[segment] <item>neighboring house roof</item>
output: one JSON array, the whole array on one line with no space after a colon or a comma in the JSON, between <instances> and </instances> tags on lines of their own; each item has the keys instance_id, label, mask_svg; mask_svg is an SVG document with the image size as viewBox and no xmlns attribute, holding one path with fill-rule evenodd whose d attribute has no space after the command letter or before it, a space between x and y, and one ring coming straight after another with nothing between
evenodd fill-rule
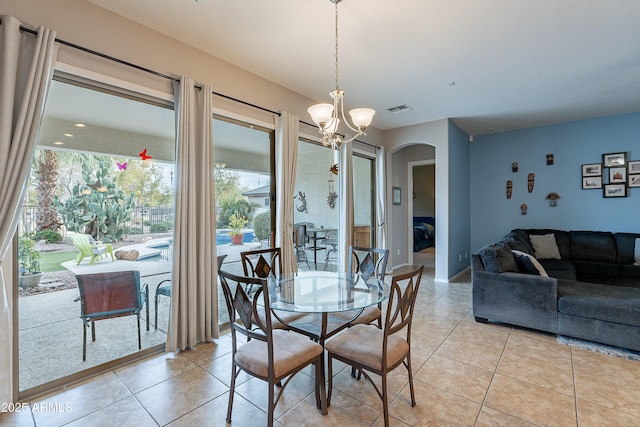
<instances>
[{"instance_id":1,"label":"neighboring house roof","mask_svg":"<svg viewBox=\"0 0 640 427\"><path fill-rule=\"evenodd\" d=\"M268 196L270 193L270 185L266 185L266 186L259 187L242 193L243 196L252 197L264 196Z\"/></svg>"}]
</instances>

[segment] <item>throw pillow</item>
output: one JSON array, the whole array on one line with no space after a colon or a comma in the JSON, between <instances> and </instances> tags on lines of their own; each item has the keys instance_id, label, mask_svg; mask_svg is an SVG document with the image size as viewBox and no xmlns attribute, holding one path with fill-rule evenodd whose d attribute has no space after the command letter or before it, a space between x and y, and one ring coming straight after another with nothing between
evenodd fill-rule
<instances>
[{"instance_id":1,"label":"throw pillow","mask_svg":"<svg viewBox=\"0 0 640 427\"><path fill-rule=\"evenodd\" d=\"M529 254L521 251L516 250L512 250L513 253L521 273L539 275L543 277L549 277L542 265L538 262L536 258Z\"/></svg>"},{"instance_id":2,"label":"throw pillow","mask_svg":"<svg viewBox=\"0 0 640 427\"><path fill-rule=\"evenodd\" d=\"M529 235L529 238L534 249L535 258L540 259L561 259L554 233L544 235Z\"/></svg>"},{"instance_id":3,"label":"throw pillow","mask_svg":"<svg viewBox=\"0 0 640 427\"><path fill-rule=\"evenodd\" d=\"M505 244L498 243L498 244L487 247L482 250L482 257L487 271L495 273L514 272L518 272L519 270L511 250Z\"/></svg>"},{"instance_id":4,"label":"throw pillow","mask_svg":"<svg viewBox=\"0 0 640 427\"><path fill-rule=\"evenodd\" d=\"M639 266L640 266L640 238L636 238L635 240L634 257L634 265Z\"/></svg>"}]
</instances>

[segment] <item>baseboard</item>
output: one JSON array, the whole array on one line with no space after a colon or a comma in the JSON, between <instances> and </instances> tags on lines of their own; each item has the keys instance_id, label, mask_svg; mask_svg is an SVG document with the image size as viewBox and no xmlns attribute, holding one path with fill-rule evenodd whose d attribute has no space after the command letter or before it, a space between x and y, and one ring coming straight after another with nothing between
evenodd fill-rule
<instances>
[{"instance_id":1,"label":"baseboard","mask_svg":"<svg viewBox=\"0 0 640 427\"><path fill-rule=\"evenodd\" d=\"M447 282L453 282L457 280L460 277L467 273L471 268L471 266L469 266L467 267L452 277L447 280Z\"/></svg>"}]
</instances>

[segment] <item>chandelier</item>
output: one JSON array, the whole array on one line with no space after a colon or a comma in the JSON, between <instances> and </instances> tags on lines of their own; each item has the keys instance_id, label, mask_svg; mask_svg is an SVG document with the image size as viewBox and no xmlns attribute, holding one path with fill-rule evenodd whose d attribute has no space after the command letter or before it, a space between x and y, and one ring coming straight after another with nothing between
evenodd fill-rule
<instances>
[{"instance_id":1,"label":"chandelier","mask_svg":"<svg viewBox=\"0 0 640 427\"><path fill-rule=\"evenodd\" d=\"M339 88L338 45L338 4L343 0L330 0L335 6L335 90L329 93L333 100L333 104L325 103L317 104L309 107L307 111L311 116L312 120L316 123L322 136L322 144L336 150L343 143L347 143L362 135L366 135L364 132L367 126L371 124L375 111L369 108L357 108L349 111L353 125L345 118L343 106L343 101L345 92ZM342 119L348 128L356 134L346 140L338 132L338 128Z\"/></svg>"}]
</instances>

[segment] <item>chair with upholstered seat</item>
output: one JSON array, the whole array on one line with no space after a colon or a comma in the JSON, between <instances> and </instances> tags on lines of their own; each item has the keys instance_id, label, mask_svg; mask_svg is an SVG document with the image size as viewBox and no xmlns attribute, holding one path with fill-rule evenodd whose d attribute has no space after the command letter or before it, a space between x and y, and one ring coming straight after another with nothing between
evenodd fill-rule
<instances>
[{"instance_id":1,"label":"chair with upholstered seat","mask_svg":"<svg viewBox=\"0 0 640 427\"><path fill-rule=\"evenodd\" d=\"M268 383L268 397L267 426L273 426L274 418L274 410L282 394L293 377L304 368L313 364L315 368L315 386L316 404L323 414L327 414L324 377L323 350L322 346L299 334L273 328L267 280L263 278L238 276L221 270L219 276L231 322L232 352L232 369L226 422L231 423L231 419L237 374L243 371ZM248 286L257 289L252 297L247 294ZM238 334L244 335L248 341L243 344L239 340ZM282 386L276 395L276 384L284 380ZM261 308L265 315L263 321L257 310Z\"/></svg>"},{"instance_id":2,"label":"chair with upholstered seat","mask_svg":"<svg viewBox=\"0 0 640 427\"><path fill-rule=\"evenodd\" d=\"M282 267L281 248L270 248L241 252L240 254L245 276L263 278L280 275L282 271ZM297 313L278 310L274 310L273 329L288 329L287 324L306 315L305 313ZM264 311L260 310L260 316L264 321ZM249 287L249 294L253 290Z\"/></svg>"},{"instance_id":3,"label":"chair with upholstered seat","mask_svg":"<svg viewBox=\"0 0 640 427\"><path fill-rule=\"evenodd\" d=\"M171 280L173 279L167 279L158 283L156 289L154 298L155 318L155 328L157 331L158 323L158 309L159 301L161 296L171 297L171 289L172 291ZM226 254L222 255L217 255L217 267L219 271L227 255Z\"/></svg>"},{"instance_id":4,"label":"chair with upholstered seat","mask_svg":"<svg viewBox=\"0 0 640 427\"><path fill-rule=\"evenodd\" d=\"M141 289L140 282L140 273L136 270L76 275L80 297L81 309L81 317L83 321L83 361L86 361L86 329L91 326L92 341L96 341L95 328L95 321L132 315L137 316L138 342L138 349L141 349L140 318L144 303L147 303L147 330L149 330L148 301L148 288Z\"/></svg>"},{"instance_id":5,"label":"chair with upholstered seat","mask_svg":"<svg viewBox=\"0 0 640 427\"><path fill-rule=\"evenodd\" d=\"M397 275L393 277L384 321L382 330L370 324L359 324L345 330L326 342L325 347L328 357L328 389L327 404L330 404L332 388L332 362L336 359L351 366L361 372L369 381L382 401L383 406L385 426L389 426L387 383L387 374L400 365L404 365L408 372L411 400L411 405L416 406L413 382L413 374L411 364L411 347L410 343L412 319L417 295L424 266L419 266L407 274ZM381 376L382 382L380 390L368 374L370 373Z\"/></svg>"},{"instance_id":6,"label":"chair with upholstered seat","mask_svg":"<svg viewBox=\"0 0 640 427\"><path fill-rule=\"evenodd\" d=\"M349 253L352 255L349 257L347 271L353 274L359 273L366 279L373 276L380 280L384 281L389 253L388 249L369 248L350 246ZM381 303L375 306L366 307L355 319L351 321L351 325L358 324L368 324L376 321L379 328L381 327ZM357 313L356 309L342 312L335 313L335 315L347 320L352 319Z\"/></svg>"}]
</instances>

